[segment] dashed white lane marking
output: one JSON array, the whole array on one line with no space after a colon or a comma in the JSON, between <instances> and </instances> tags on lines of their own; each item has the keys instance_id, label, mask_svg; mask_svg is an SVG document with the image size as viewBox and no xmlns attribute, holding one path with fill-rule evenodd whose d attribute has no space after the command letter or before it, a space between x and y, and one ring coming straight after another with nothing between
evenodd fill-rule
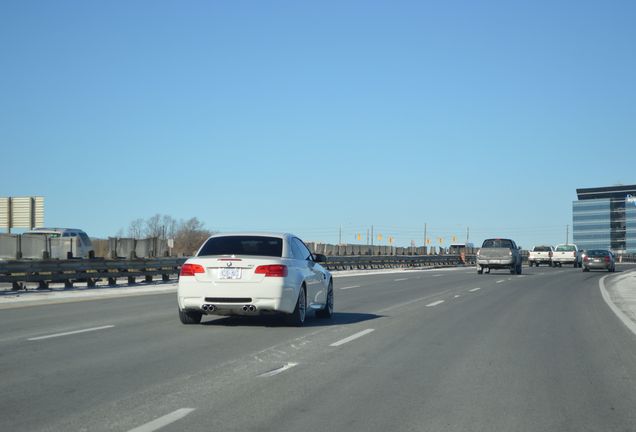
<instances>
[{"instance_id":1,"label":"dashed white lane marking","mask_svg":"<svg viewBox=\"0 0 636 432\"><path fill-rule=\"evenodd\" d=\"M97 327L66 332L48 335L30 338L27 340L34 341L71 335L89 332L101 330L116 327L113 325L107 325L105 326Z\"/></svg>"},{"instance_id":2,"label":"dashed white lane marking","mask_svg":"<svg viewBox=\"0 0 636 432\"><path fill-rule=\"evenodd\" d=\"M271 377L279 374L294 367L298 365L298 363L295 363L291 362L284 365L281 367L265 373L259 375L259 377Z\"/></svg>"},{"instance_id":3,"label":"dashed white lane marking","mask_svg":"<svg viewBox=\"0 0 636 432\"><path fill-rule=\"evenodd\" d=\"M340 340L334 343L330 344L331 347L336 347L345 344L361 337L374 331L374 329L367 329L362 331L361 331L350 336L346 338Z\"/></svg>"},{"instance_id":4,"label":"dashed white lane marking","mask_svg":"<svg viewBox=\"0 0 636 432\"><path fill-rule=\"evenodd\" d=\"M450 292L452 289L447 289L440 292L421 297L411 300L393 305L384 308L374 312L376 314L383 314L391 311L395 309L407 306L436 297L442 296Z\"/></svg>"},{"instance_id":5,"label":"dashed white lane marking","mask_svg":"<svg viewBox=\"0 0 636 432\"><path fill-rule=\"evenodd\" d=\"M129 432L152 432L160 429L168 425L177 421L186 416L196 409L190 408L182 408L171 413L154 420L138 427L130 430Z\"/></svg>"},{"instance_id":6,"label":"dashed white lane marking","mask_svg":"<svg viewBox=\"0 0 636 432\"><path fill-rule=\"evenodd\" d=\"M444 300L441 300L437 301L427 304L426 307L432 307L436 306L445 302Z\"/></svg>"},{"instance_id":7,"label":"dashed white lane marking","mask_svg":"<svg viewBox=\"0 0 636 432\"><path fill-rule=\"evenodd\" d=\"M342 290L346 290L355 288L359 288L361 286L357 285L352 285L354 286L350 286L339 288Z\"/></svg>"},{"instance_id":8,"label":"dashed white lane marking","mask_svg":"<svg viewBox=\"0 0 636 432\"><path fill-rule=\"evenodd\" d=\"M498 284L504 282L505 282L505 278L504 280L497 280L496 283Z\"/></svg>"},{"instance_id":9,"label":"dashed white lane marking","mask_svg":"<svg viewBox=\"0 0 636 432\"><path fill-rule=\"evenodd\" d=\"M477 288L470 289L469 292L475 292L481 289L480 287L475 287Z\"/></svg>"},{"instance_id":10,"label":"dashed white lane marking","mask_svg":"<svg viewBox=\"0 0 636 432\"><path fill-rule=\"evenodd\" d=\"M394 281L402 281L410 279L408 278L397 278L399 279L394 279Z\"/></svg>"},{"instance_id":11,"label":"dashed white lane marking","mask_svg":"<svg viewBox=\"0 0 636 432\"><path fill-rule=\"evenodd\" d=\"M462 296L459 295L455 295L454 298L458 298Z\"/></svg>"}]
</instances>

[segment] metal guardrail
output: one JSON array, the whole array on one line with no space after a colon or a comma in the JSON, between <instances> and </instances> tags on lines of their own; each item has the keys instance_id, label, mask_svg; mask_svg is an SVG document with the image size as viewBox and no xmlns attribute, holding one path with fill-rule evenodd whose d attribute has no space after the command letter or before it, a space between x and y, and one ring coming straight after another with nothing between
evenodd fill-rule
<instances>
[{"instance_id":1,"label":"metal guardrail","mask_svg":"<svg viewBox=\"0 0 636 432\"><path fill-rule=\"evenodd\" d=\"M115 286L117 278L127 278L129 283L135 283L137 277L145 277L145 282L151 282L155 276L161 276L163 281L168 281L171 275L176 275L187 258L156 258L154 259L112 260L103 259L83 260L20 260L0 262L0 283L11 283L13 290L26 289L26 283L38 283L38 289L48 289L50 283L64 283L65 288L71 288L75 282L85 282L90 287L94 287L99 280L106 279L109 286ZM374 269L393 268L439 267L457 266L463 263L459 255L413 256L328 256L323 266L330 270ZM465 264L474 264L474 255L465 258Z\"/></svg>"},{"instance_id":2,"label":"metal guardrail","mask_svg":"<svg viewBox=\"0 0 636 432\"><path fill-rule=\"evenodd\" d=\"M394 268L438 267L442 267L455 266L463 264L471 265L475 263L475 255L466 256L463 260L459 255L433 255L423 256L400 255L396 256L327 256L327 262L322 264L330 270L358 270L371 269Z\"/></svg>"},{"instance_id":3,"label":"metal guardrail","mask_svg":"<svg viewBox=\"0 0 636 432\"><path fill-rule=\"evenodd\" d=\"M116 279L126 277L129 283L135 283L137 277L145 277L145 282L151 282L155 276L162 275L162 280L167 281L171 275L178 274L180 267L187 258L159 258L155 259L113 260L96 259L92 260L21 260L0 262L0 283L11 283L13 290L26 289L26 283L38 283L38 289L47 289L50 283L64 283L66 288L71 288L75 282L86 282L89 287L94 287L99 280L106 279L111 286L116 285Z\"/></svg>"}]
</instances>

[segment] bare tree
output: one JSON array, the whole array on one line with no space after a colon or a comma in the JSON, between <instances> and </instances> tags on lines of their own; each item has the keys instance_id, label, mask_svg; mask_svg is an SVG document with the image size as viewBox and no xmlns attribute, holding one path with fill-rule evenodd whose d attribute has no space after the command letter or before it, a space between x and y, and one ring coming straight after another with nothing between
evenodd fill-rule
<instances>
[{"instance_id":1,"label":"bare tree","mask_svg":"<svg viewBox=\"0 0 636 432\"><path fill-rule=\"evenodd\" d=\"M177 222L175 219L168 215L164 215L162 219L162 222L164 230L164 234L163 238L165 239L170 238L174 238L176 234L177 226Z\"/></svg>"},{"instance_id":2,"label":"bare tree","mask_svg":"<svg viewBox=\"0 0 636 432\"><path fill-rule=\"evenodd\" d=\"M144 232L146 237L161 237L162 231L161 216L160 214L156 214L145 221L145 228Z\"/></svg>"},{"instance_id":3,"label":"bare tree","mask_svg":"<svg viewBox=\"0 0 636 432\"><path fill-rule=\"evenodd\" d=\"M186 221L181 221L175 233L175 253L182 255L193 255L201 245L212 233L211 231L204 228L204 224L195 217L194 217Z\"/></svg>"},{"instance_id":4,"label":"bare tree","mask_svg":"<svg viewBox=\"0 0 636 432\"><path fill-rule=\"evenodd\" d=\"M130 224L128 230L128 236L137 239L141 238L143 234L144 220L140 218L133 220Z\"/></svg>"},{"instance_id":5,"label":"bare tree","mask_svg":"<svg viewBox=\"0 0 636 432\"><path fill-rule=\"evenodd\" d=\"M165 215L155 214L155 215L147 219L145 223L145 233L146 237L155 237L163 239L172 238L174 237L176 230L177 223L170 215Z\"/></svg>"}]
</instances>

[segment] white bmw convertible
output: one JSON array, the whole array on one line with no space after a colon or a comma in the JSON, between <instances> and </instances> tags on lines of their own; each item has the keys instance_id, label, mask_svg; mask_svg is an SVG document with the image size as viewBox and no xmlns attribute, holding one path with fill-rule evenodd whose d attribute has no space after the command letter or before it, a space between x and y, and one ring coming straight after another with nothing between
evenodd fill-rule
<instances>
[{"instance_id":1,"label":"white bmw convertible","mask_svg":"<svg viewBox=\"0 0 636 432\"><path fill-rule=\"evenodd\" d=\"M184 324L199 324L203 315L239 315L284 314L291 325L300 326L304 324L308 310L314 310L318 317L330 318L333 314L334 300L332 274L318 263L325 261L325 255L314 255L299 238L291 234L255 233L214 234L205 241L194 257L189 258L181 268L178 285L178 304L180 321Z\"/></svg>"}]
</instances>

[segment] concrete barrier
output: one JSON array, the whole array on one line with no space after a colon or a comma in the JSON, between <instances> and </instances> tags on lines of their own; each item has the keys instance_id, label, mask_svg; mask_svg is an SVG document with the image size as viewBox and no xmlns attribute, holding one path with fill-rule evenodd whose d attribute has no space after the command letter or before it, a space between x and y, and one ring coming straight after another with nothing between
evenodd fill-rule
<instances>
[{"instance_id":1,"label":"concrete barrier","mask_svg":"<svg viewBox=\"0 0 636 432\"><path fill-rule=\"evenodd\" d=\"M77 255L78 245L78 237L52 237L48 239L49 245L50 259L66 259L75 257Z\"/></svg>"},{"instance_id":2,"label":"concrete barrier","mask_svg":"<svg viewBox=\"0 0 636 432\"><path fill-rule=\"evenodd\" d=\"M50 252L47 237L43 235L31 235L25 234L21 236L20 246L21 248L22 258L27 259L39 259L48 258Z\"/></svg>"},{"instance_id":3,"label":"concrete barrier","mask_svg":"<svg viewBox=\"0 0 636 432\"><path fill-rule=\"evenodd\" d=\"M16 259L20 258L19 254L20 246L20 235L4 234L0 234L0 259Z\"/></svg>"}]
</instances>

